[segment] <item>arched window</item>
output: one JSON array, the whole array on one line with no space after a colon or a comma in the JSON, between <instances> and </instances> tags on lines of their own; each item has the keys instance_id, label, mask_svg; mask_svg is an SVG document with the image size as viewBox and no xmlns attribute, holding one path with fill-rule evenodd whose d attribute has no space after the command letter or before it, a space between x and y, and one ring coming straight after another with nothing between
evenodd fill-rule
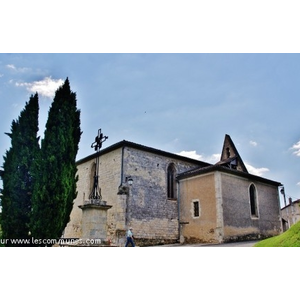
<instances>
[{"instance_id":1,"label":"arched window","mask_svg":"<svg viewBox=\"0 0 300 300\"><path fill-rule=\"evenodd\" d=\"M172 163L168 166L167 173L167 195L168 199L175 199L176 197L176 187L175 174L176 172L175 167L173 163Z\"/></svg>"},{"instance_id":2,"label":"arched window","mask_svg":"<svg viewBox=\"0 0 300 300\"><path fill-rule=\"evenodd\" d=\"M250 203L251 215L251 216L256 217L258 217L257 202L257 196L256 189L254 185L255 184L251 184L249 188Z\"/></svg>"}]
</instances>

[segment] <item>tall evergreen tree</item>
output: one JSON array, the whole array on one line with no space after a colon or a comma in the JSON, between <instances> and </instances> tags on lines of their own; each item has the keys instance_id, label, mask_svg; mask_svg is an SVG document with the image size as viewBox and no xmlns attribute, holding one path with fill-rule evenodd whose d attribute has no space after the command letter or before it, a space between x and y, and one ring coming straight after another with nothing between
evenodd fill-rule
<instances>
[{"instance_id":1,"label":"tall evergreen tree","mask_svg":"<svg viewBox=\"0 0 300 300\"><path fill-rule=\"evenodd\" d=\"M80 126L80 112L77 108L76 94L71 91L68 77L62 86L57 90L52 104L50 108L44 136L41 145L41 156L38 173L40 174L36 183L34 190L31 222L32 236L39 239L56 239L60 237L69 220L69 217L73 206L73 202L77 195L76 188L76 183L78 179L76 176L77 171L76 160L81 133Z\"/></svg>"},{"instance_id":2,"label":"tall evergreen tree","mask_svg":"<svg viewBox=\"0 0 300 300\"><path fill-rule=\"evenodd\" d=\"M2 218L1 222L2 232L2 237L10 241L15 238L24 239L29 237L30 227L31 200L35 179L34 166L40 151L37 134L38 132L38 117L39 111L38 94L31 96L29 102L25 106L24 110L20 114L18 120L12 122L11 129L11 133L6 133L11 139L11 146L4 157L3 171L1 175L3 183L2 199Z\"/></svg>"}]
</instances>

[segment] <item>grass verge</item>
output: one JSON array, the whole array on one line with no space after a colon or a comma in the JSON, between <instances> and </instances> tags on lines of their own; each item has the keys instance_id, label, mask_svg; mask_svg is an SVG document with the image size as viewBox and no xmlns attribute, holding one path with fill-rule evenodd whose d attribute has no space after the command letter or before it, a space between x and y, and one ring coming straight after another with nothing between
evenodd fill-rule
<instances>
[{"instance_id":1,"label":"grass verge","mask_svg":"<svg viewBox=\"0 0 300 300\"><path fill-rule=\"evenodd\" d=\"M266 239L259 242L254 245L256 247L300 247L300 220L299 222L290 227L288 230L281 234L277 236Z\"/></svg>"}]
</instances>

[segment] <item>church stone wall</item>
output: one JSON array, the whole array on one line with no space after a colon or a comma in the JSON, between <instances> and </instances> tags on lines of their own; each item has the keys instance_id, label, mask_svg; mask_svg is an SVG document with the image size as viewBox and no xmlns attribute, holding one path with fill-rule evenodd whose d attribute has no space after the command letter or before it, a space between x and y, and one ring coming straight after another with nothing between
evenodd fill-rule
<instances>
[{"instance_id":1,"label":"church stone wall","mask_svg":"<svg viewBox=\"0 0 300 300\"><path fill-rule=\"evenodd\" d=\"M108 238L110 238L111 231L115 231L116 225L119 225L119 218L124 220L124 209L118 200L117 193L121 178L121 149L117 149L115 150L101 155L99 161L99 186L101 189L102 200L107 202L107 205L112 205L112 208L108 210L107 219ZM82 225L82 211L78 206L83 205L85 201L89 200L89 196L92 190L93 186L95 167L95 157L78 165L77 167L78 171L77 172L79 179L77 183L77 197L74 202L73 209L70 216L70 221L65 230L64 237L73 238L73 237L80 238L82 237L82 233L81 229Z\"/></svg>"},{"instance_id":2,"label":"church stone wall","mask_svg":"<svg viewBox=\"0 0 300 300\"><path fill-rule=\"evenodd\" d=\"M123 245L125 241L125 231L131 225L134 229L134 234L137 240L137 243L142 245L172 242L178 241L178 214L177 199L167 199L167 170L170 163L174 163L176 174L188 170L201 164L190 162L185 159L177 159L131 147L125 146L123 152L121 147L109 152L102 154L99 161L99 185L101 189L102 199L108 205L112 206L107 212L107 239L113 243L119 245ZM78 206L84 204L84 200L88 200L93 186L93 179L95 167L95 157L91 159L80 163L77 167L79 179L77 183L77 188L78 194L75 200L70 221L66 227L64 237L75 238L82 238L82 211ZM121 184L128 188L127 192L118 196L118 191ZM133 184L130 188L126 182L126 177L130 176L133 180ZM123 168L122 165L122 151L123 153Z\"/></svg>"},{"instance_id":3,"label":"church stone wall","mask_svg":"<svg viewBox=\"0 0 300 300\"><path fill-rule=\"evenodd\" d=\"M128 199L128 222L133 228L136 238L147 243L172 242L178 240L178 213L177 192L175 199L168 199L167 194L167 171L169 164L173 163L177 173L185 171L198 165L182 160L168 157L149 152L145 152L137 149L127 147L124 152L124 176L130 176L133 180L133 185L130 187Z\"/></svg>"},{"instance_id":4,"label":"church stone wall","mask_svg":"<svg viewBox=\"0 0 300 300\"><path fill-rule=\"evenodd\" d=\"M190 243L205 243L218 242L220 238L218 230L218 225L220 221L218 217L215 184L215 177L214 173L205 174L181 180L180 183L180 206L181 242ZM199 217L194 215L194 203L195 201L199 203Z\"/></svg>"},{"instance_id":5,"label":"church stone wall","mask_svg":"<svg viewBox=\"0 0 300 300\"><path fill-rule=\"evenodd\" d=\"M279 234L281 230L279 207L278 191L277 187L260 182L256 182L249 179L235 176L231 174L222 173L222 193L223 203L224 225L224 241L252 239L271 236ZM256 189L257 198L258 217L251 216L249 186L253 183Z\"/></svg>"}]
</instances>

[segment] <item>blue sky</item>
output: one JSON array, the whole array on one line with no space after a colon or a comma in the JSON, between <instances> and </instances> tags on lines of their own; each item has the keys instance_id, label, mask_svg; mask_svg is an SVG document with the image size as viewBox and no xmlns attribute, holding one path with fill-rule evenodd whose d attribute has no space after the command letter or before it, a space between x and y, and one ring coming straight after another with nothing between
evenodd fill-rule
<instances>
[{"instance_id":1,"label":"blue sky","mask_svg":"<svg viewBox=\"0 0 300 300\"><path fill-rule=\"evenodd\" d=\"M281 182L285 185L286 194L295 200L300 198L300 127L299 122L300 100L300 54L123 54L16 54L0 54L0 139L0 165L2 165L4 152L10 147L10 140L3 132L9 132L12 120L18 117L30 95L38 91L40 99L40 133L42 137L48 112L56 88L68 77L73 91L77 93L78 107L81 111L81 126L83 133L80 144L78 160L94 152L90 147L99 128L109 137L102 147L106 147L123 139L171 152L178 153L214 163L219 159L225 134L229 134L233 140L250 173Z\"/></svg>"}]
</instances>

